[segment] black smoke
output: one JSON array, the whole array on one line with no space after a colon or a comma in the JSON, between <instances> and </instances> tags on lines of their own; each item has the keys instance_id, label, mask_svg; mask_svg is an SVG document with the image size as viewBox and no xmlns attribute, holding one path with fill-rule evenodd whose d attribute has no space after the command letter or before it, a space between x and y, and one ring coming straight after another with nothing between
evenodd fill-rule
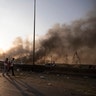
<instances>
[{"instance_id":1,"label":"black smoke","mask_svg":"<svg viewBox=\"0 0 96 96\"><path fill-rule=\"evenodd\" d=\"M54 61L60 62L64 62L64 59L67 53L69 59L69 63L71 63L73 58L74 53L77 52L79 57L80 57L81 63L87 63L91 64L96 63L96 13L93 13L89 16L88 16L85 18L79 20L75 20L75 21L68 25L64 24L63 25L57 24L53 27L49 29L48 33L44 36L43 35L43 39L41 39L40 46L41 44L40 49L39 47L37 52L36 50L36 61L38 61L38 59L43 57L45 56L46 58L49 57L51 58L51 56L53 57Z\"/></svg>"},{"instance_id":2,"label":"black smoke","mask_svg":"<svg viewBox=\"0 0 96 96\"><path fill-rule=\"evenodd\" d=\"M77 54L81 62L81 63L92 64L96 64L96 11L94 11L92 12L83 18L78 20L76 20L72 22L69 24L56 24L51 28L48 30L47 34L46 34L37 40L36 41L35 58L35 62L38 63L43 63L51 61L59 62L64 63L76 63L75 61L73 62L73 58L75 53L77 52ZM31 41L27 40L23 41L22 38L19 37L15 39L13 44L14 46L5 54L12 56L19 57L17 58L24 57L28 57L30 62L32 62L32 45Z\"/></svg>"}]
</instances>

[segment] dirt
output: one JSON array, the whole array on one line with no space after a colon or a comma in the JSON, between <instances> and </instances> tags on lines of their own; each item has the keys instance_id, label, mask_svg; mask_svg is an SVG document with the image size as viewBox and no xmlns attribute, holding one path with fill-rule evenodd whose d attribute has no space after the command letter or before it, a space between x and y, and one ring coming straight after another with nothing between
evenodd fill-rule
<instances>
[{"instance_id":1,"label":"dirt","mask_svg":"<svg viewBox=\"0 0 96 96\"><path fill-rule=\"evenodd\" d=\"M77 76L72 76L56 74L40 73L28 72L24 72L18 73L20 72L14 74L17 76L14 77L10 75L11 76L7 76L3 77L1 74L0 76L0 96L8 96L10 96L8 95L13 96L13 93L14 95L15 96L96 96L96 78L92 78L85 76L81 77ZM6 92L6 94L4 95L4 92ZM17 93L14 94L14 92L15 92ZM3 87L1 87L2 86L3 84ZM6 88L9 87L11 88Z\"/></svg>"}]
</instances>

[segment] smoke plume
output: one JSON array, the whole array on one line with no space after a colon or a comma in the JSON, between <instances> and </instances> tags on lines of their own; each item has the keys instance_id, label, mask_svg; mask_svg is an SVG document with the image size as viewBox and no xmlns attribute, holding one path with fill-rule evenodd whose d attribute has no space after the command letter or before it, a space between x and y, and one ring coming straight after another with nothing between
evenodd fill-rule
<instances>
[{"instance_id":1,"label":"smoke plume","mask_svg":"<svg viewBox=\"0 0 96 96\"><path fill-rule=\"evenodd\" d=\"M45 63L50 61L51 62L68 63L81 63L92 64L96 64L96 11L94 11L90 13L92 14L88 14L85 18L73 21L72 23L68 25L66 24L61 24L63 25L57 24L53 26L53 27L48 30L47 34L41 37L43 38L38 39L38 41L36 40L35 60L36 63ZM14 56L18 58L25 57L29 58L29 62L32 62L32 46L31 42L27 39L25 41L21 38L19 37L15 39L13 43L14 46L6 53L11 55L9 56ZM26 60L25 58L24 60Z\"/></svg>"},{"instance_id":2,"label":"smoke plume","mask_svg":"<svg viewBox=\"0 0 96 96\"><path fill-rule=\"evenodd\" d=\"M45 58L46 61L48 57L49 58L57 62L63 62L67 63L65 62L67 59L67 62L72 63L73 59L75 53L77 52L76 57L75 55L75 60L77 57L78 61L80 58L81 63L86 63L90 64L91 62L91 64L96 63L96 15L95 13L88 16L85 18L78 20L77 20L73 22L69 25L63 24L64 25L57 24L50 29L49 29L48 33L44 36L43 35L43 39L40 40L40 45L41 45L36 52L36 61L37 61L41 58ZM75 64L75 61L74 62Z\"/></svg>"}]
</instances>

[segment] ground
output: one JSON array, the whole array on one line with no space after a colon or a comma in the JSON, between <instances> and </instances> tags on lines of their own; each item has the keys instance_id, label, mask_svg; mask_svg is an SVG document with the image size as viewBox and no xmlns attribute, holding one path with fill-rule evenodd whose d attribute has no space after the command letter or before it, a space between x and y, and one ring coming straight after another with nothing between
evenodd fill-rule
<instances>
[{"instance_id":1,"label":"ground","mask_svg":"<svg viewBox=\"0 0 96 96\"><path fill-rule=\"evenodd\" d=\"M89 77L85 76L82 77L76 76L63 75L57 74L50 74L30 72L19 72L14 74L16 74L16 76L15 77L10 75L11 76L6 76L6 74L3 78L2 73L0 73L0 96L96 96L96 78Z\"/></svg>"}]
</instances>

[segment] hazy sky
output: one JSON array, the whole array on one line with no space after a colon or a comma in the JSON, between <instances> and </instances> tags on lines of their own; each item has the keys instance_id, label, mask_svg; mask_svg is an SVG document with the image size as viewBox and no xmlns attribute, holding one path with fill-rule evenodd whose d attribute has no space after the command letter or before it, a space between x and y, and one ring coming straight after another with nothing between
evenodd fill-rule
<instances>
[{"instance_id":1,"label":"hazy sky","mask_svg":"<svg viewBox=\"0 0 96 96\"><path fill-rule=\"evenodd\" d=\"M33 30L33 4L34 0L0 0L0 49L6 50L6 49L10 48L11 45L15 38L19 36L23 38L27 38L28 37L32 38ZM70 22L83 17L89 12L93 9L96 4L96 0L37 0L36 17L36 35L44 35L48 30L50 28L55 24L58 23L63 24L70 23Z\"/></svg>"}]
</instances>

